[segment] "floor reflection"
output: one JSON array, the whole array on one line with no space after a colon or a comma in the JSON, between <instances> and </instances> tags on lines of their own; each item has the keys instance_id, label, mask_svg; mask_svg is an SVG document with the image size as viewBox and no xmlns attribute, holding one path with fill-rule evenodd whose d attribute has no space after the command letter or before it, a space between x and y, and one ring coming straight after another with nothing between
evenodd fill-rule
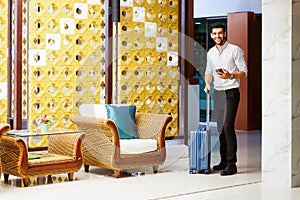
<instances>
[{"instance_id":1,"label":"floor reflection","mask_svg":"<svg viewBox=\"0 0 300 200\"><path fill-rule=\"evenodd\" d=\"M48 176L36 177L30 178L29 181L28 187L42 185L54 184L66 182L70 182L69 181L67 176L64 177L63 175L59 176L60 175L55 176L51 175L53 176ZM19 187L25 187L23 183L23 182L22 178L13 176L10 175L8 181L3 181L3 184L8 186ZM80 179L75 177L75 181Z\"/></svg>"},{"instance_id":2,"label":"floor reflection","mask_svg":"<svg viewBox=\"0 0 300 200\"><path fill-rule=\"evenodd\" d=\"M148 167L124 170L119 178L113 177L113 170L104 169L96 166L91 166L88 173L84 171L84 167L74 174L74 181L68 181L67 174L58 174L51 177L39 177L31 178L28 187L24 188L21 178L9 175L9 182L4 183L2 175L0 185L0 199L16 199L20 197L24 200L32 199L32 193L45 199L55 199L58 195L67 193L69 198L79 199L86 198L87 194L111 200L120 199L120 194L122 194L121 199L139 200L150 199L185 199L201 199L206 200L210 198L197 198L202 194L207 194L213 191L218 191L229 190L229 188L237 188L236 191L241 187L250 187L255 184L259 188L261 180L261 133L257 132L251 133L238 131L237 135L238 143L238 174L228 177L221 177L219 173L213 171L209 174L189 174L189 167L188 147L178 140L167 141L167 159L159 168L157 174L154 174L152 167ZM216 145L212 145L211 167L219 162L219 147L217 135L212 135L212 142ZM250 198L254 200L259 198Z\"/></svg>"}]
</instances>

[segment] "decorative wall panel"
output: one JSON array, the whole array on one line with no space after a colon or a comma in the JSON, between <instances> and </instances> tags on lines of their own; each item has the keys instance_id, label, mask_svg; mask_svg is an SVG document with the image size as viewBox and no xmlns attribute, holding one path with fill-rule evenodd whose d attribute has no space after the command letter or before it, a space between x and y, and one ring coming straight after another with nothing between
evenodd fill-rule
<instances>
[{"instance_id":1,"label":"decorative wall panel","mask_svg":"<svg viewBox=\"0 0 300 200\"><path fill-rule=\"evenodd\" d=\"M83 103L104 103L104 87L100 86L105 84L104 71L105 49L103 36L105 36L105 9L104 0L78 0L64 1L50 0L46 1L30 0L28 4L28 43L29 48L27 53L28 63L28 126L34 129L34 122L36 118L42 115L52 115L56 121L51 126L69 128L75 128L69 119L71 115L78 112L78 107ZM31 140L30 146L43 145L47 145L36 138Z\"/></svg>"},{"instance_id":2,"label":"decorative wall panel","mask_svg":"<svg viewBox=\"0 0 300 200\"><path fill-rule=\"evenodd\" d=\"M145 112L171 114L173 118L167 129L166 136L176 136L178 133L178 75L178 47L179 43L178 30L178 15L179 11L178 4L178 0L120 0L121 8L119 30L118 47L120 54L118 57L118 94L117 101L120 103L126 103L136 105L138 112Z\"/></svg>"},{"instance_id":3,"label":"decorative wall panel","mask_svg":"<svg viewBox=\"0 0 300 200\"><path fill-rule=\"evenodd\" d=\"M0 0L0 122L5 123L7 122L7 110L8 112L7 105L7 55L7 48L8 44L7 37L7 33L8 29L7 28L8 20L7 15L8 17L8 6L7 4L8 2L4 0Z\"/></svg>"}]
</instances>

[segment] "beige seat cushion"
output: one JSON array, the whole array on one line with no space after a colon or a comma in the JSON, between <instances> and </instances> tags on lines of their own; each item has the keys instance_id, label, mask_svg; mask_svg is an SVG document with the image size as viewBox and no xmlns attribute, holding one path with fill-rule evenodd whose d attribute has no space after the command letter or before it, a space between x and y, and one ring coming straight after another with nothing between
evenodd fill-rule
<instances>
[{"instance_id":1,"label":"beige seat cushion","mask_svg":"<svg viewBox=\"0 0 300 200\"><path fill-rule=\"evenodd\" d=\"M157 140L151 139L121 139L120 142L120 153L123 154L137 154L142 153L149 152L157 150Z\"/></svg>"},{"instance_id":2,"label":"beige seat cushion","mask_svg":"<svg viewBox=\"0 0 300 200\"><path fill-rule=\"evenodd\" d=\"M71 157L62 155L53 154L49 154L49 156L42 157L37 159L29 159L28 161L28 165L32 167L33 166L38 166L50 164L59 164L57 165L64 163L77 161L75 157Z\"/></svg>"}]
</instances>

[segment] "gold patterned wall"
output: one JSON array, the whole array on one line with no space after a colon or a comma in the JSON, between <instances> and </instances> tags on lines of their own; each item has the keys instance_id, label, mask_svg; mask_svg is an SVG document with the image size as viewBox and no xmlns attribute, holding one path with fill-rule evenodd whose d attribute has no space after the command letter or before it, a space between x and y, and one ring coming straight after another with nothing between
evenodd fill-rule
<instances>
[{"instance_id":1,"label":"gold patterned wall","mask_svg":"<svg viewBox=\"0 0 300 200\"><path fill-rule=\"evenodd\" d=\"M146 112L171 114L173 119L167 128L166 136L176 136L178 133L178 72L178 47L179 42L178 33L179 28L178 15L179 11L178 0L121 0L120 5L121 21L119 25L119 31L118 46L120 54L118 57L118 94L117 98L119 103L127 103L136 105L138 112Z\"/></svg>"},{"instance_id":2,"label":"gold patterned wall","mask_svg":"<svg viewBox=\"0 0 300 200\"><path fill-rule=\"evenodd\" d=\"M22 28L24 31L22 37L22 119L27 119L28 117L28 94L27 90L28 86L28 78L27 74L28 72L27 68L28 62L27 63L28 44L28 37L27 33L28 27L28 21L27 17L28 13L28 4L29 0L23 0L23 8L22 19L23 17L22 24Z\"/></svg>"},{"instance_id":3,"label":"gold patterned wall","mask_svg":"<svg viewBox=\"0 0 300 200\"><path fill-rule=\"evenodd\" d=\"M7 28L8 20L7 15L8 17L8 4L7 6L8 1L2 0L0 0L0 122L5 123L7 122L7 110L8 112L7 105L7 55L7 49L8 45L7 40L7 33L8 29Z\"/></svg>"},{"instance_id":4,"label":"gold patterned wall","mask_svg":"<svg viewBox=\"0 0 300 200\"><path fill-rule=\"evenodd\" d=\"M22 61L23 68L22 117L28 120L28 126L34 128L33 122L37 117L45 114L52 115L55 119L54 126L74 128L68 117L72 114L78 112L79 105L83 103L104 103L105 81L105 0L74 0L64 1L50 0L46 1L30 0L23 0L23 18ZM116 99L118 103L128 103L136 105L139 112L150 112L171 114L173 118L167 129L167 136L175 136L178 132L178 34L178 15L179 11L178 0L120 0L121 8L121 21L119 25L117 77L118 83ZM0 38L0 84L7 84L7 25L7 1L0 1L0 27L1 31ZM6 121L7 111L7 100L2 88L8 87L1 87L0 96L0 119Z\"/></svg>"},{"instance_id":5,"label":"gold patterned wall","mask_svg":"<svg viewBox=\"0 0 300 200\"><path fill-rule=\"evenodd\" d=\"M79 105L83 103L104 103L104 99L100 98L100 94L105 94L104 90L105 48L105 9L104 0L76 0L64 1L50 0L46 1L30 0L28 4L28 24L27 28L28 46L27 60L28 66L27 72L28 76L28 121L29 127L34 128L34 122L36 118L42 115L52 115L55 120L54 126L68 128L75 128L69 119L73 113L77 113ZM41 145L40 141L36 140L32 142Z\"/></svg>"}]
</instances>

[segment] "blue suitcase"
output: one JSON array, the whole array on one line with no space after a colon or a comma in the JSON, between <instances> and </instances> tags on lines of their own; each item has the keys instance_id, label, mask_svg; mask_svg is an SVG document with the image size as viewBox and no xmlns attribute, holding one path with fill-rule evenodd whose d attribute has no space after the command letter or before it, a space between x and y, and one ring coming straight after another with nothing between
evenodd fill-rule
<instances>
[{"instance_id":1,"label":"blue suitcase","mask_svg":"<svg viewBox=\"0 0 300 200\"><path fill-rule=\"evenodd\" d=\"M194 174L197 173L203 173L207 174L210 172L211 152L211 138L209 122L209 94L207 94L206 111L206 127L201 127L199 126L196 130L192 131L191 131L189 139L189 172Z\"/></svg>"}]
</instances>

